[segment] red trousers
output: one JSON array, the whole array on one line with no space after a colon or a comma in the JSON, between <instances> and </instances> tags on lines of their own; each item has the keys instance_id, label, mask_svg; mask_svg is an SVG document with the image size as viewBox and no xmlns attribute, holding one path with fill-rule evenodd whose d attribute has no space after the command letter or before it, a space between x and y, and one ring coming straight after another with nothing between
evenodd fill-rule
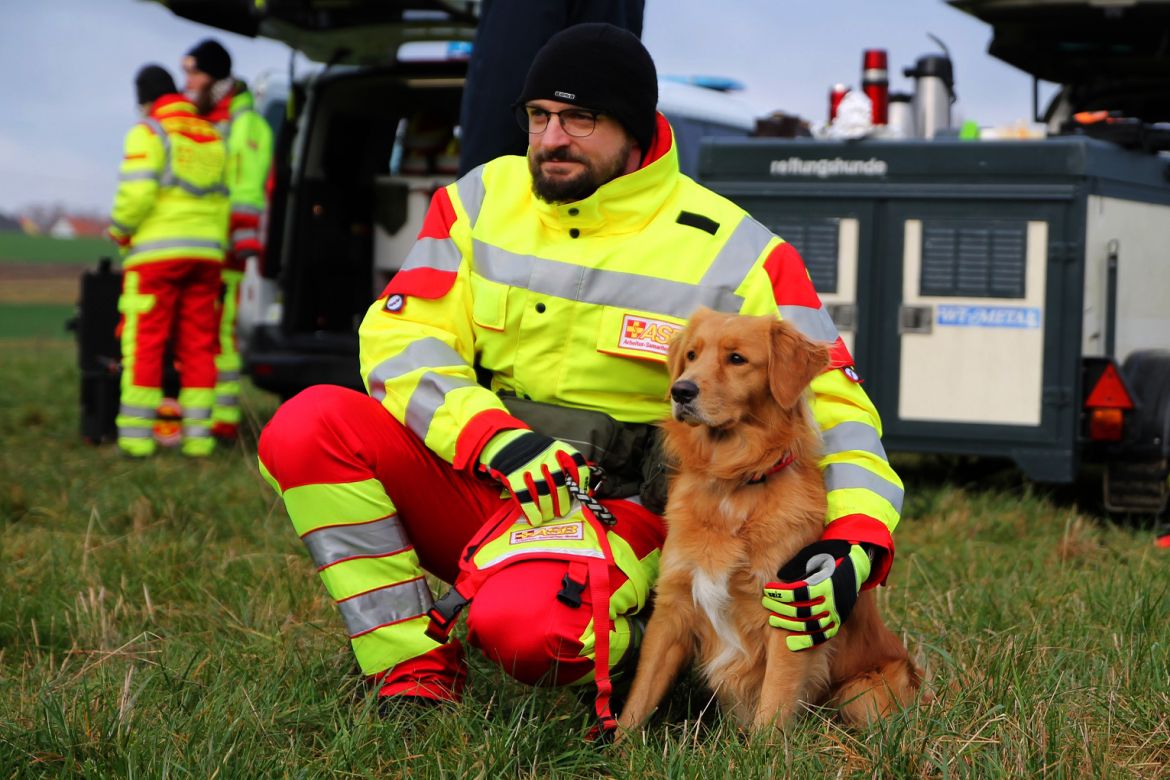
<instances>
[{"instance_id":1,"label":"red trousers","mask_svg":"<svg viewBox=\"0 0 1170 780\"><path fill-rule=\"evenodd\" d=\"M458 574L458 560L472 534L505 503L499 483L487 477L455 469L432 452L371 397L344 388L324 385L310 388L285 403L262 432L258 457L275 488L284 496L293 522L312 552L314 535L337 527L328 516L304 517L295 490L312 490L310 505L319 516L333 505L340 517L350 511L340 503L332 503L333 486L369 485L371 478L381 485L422 569L451 584ZM557 600L568 563L540 560L517 563L492 574L476 594L467 613L468 640L513 676L526 683L570 684L593 671L593 660L583 655L581 640L593 615L587 589L581 607L571 607ZM442 698L457 695L465 672L460 646L454 640L400 661L380 675L385 695L404 693ZM622 516L622 535L641 558L660 546L665 533L660 518L629 502L614 502L613 509ZM395 624L378 626L378 630L399 630L392 642L414 642L413 615L397 614ZM611 587L615 589L626 581L626 576L615 572ZM395 587L400 589L408 575L399 573ZM369 529L388 519L370 517ZM333 594L344 614L345 599ZM359 639L350 633L357 655ZM323 579L331 563L324 561ZM350 565L354 555L342 559Z\"/></svg>"}]
</instances>

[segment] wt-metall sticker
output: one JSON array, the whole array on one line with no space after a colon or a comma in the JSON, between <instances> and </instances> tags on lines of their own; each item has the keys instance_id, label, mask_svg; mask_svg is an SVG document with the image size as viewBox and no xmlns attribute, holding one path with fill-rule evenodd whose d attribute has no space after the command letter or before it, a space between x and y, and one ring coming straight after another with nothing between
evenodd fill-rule
<instances>
[{"instance_id":1,"label":"wt-metall sticker","mask_svg":"<svg viewBox=\"0 0 1170 780\"><path fill-rule=\"evenodd\" d=\"M1034 307L987 306L953 305L939 305L937 309L937 321L938 326L1037 329L1042 327L1041 309Z\"/></svg>"}]
</instances>

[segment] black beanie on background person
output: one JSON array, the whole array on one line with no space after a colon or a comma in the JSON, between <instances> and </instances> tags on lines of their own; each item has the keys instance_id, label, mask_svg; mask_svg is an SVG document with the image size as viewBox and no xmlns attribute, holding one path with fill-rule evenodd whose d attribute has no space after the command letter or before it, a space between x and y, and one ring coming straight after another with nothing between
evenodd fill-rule
<instances>
[{"instance_id":1,"label":"black beanie on background person","mask_svg":"<svg viewBox=\"0 0 1170 780\"><path fill-rule=\"evenodd\" d=\"M231 74L231 58L228 52L218 41L209 38L202 41L186 53L193 59L195 68L199 71L206 74L217 81L228 78Z\"/></svg>"},{"instance_id":2,"label":"black beanie on background person","mask_svg":"<svg viewBox=\"0 0 1170 780\"><path fill-rule=\"evenodd\" d=\"M629 31L607 23L586 23L570 27L551 37L534 58L517 105L538 99L554 100L604 112L616 118L634 138L645 154L653 141L658 97L657 73L652 58L639 39Z\"/></svg>"},{"instance_id":3,"label":"black beanie on background person","mask_svg":"<svg viewBox=\"0 0 1170 780\"><path fill-rule=\"evenodd\" d=\"M143 67L139 70L135 78L137 105L151 104L161 96L178 92L175 82L169 72L159 65L151 64Z\"/></svg>"}]
</instances>

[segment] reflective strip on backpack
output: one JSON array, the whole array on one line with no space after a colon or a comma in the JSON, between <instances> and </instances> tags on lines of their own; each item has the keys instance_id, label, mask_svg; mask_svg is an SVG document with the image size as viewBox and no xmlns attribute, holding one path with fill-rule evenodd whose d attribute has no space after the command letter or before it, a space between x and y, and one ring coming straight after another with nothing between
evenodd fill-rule
<instances>
[{"instance_id":1,"label":"reflective strip on backpack","mask_svg":"<svg viewBox=\"0 0 1170 780\"><path fill-rule=\"evenodd\" d=\"M363 523L329 526L309 532L301 538L319 570L341 561L358 557L379 557L399 552L410 546L397 515L391 515L385 518Z\"/></svg>"},{"instance_id":2,"label":"reflective strip on backpack","mask_svg":"<svg viewBox=\"0 0 1170 780\"><path fill-rule=\"evenodd\" d=\"M351 639L386 625L426 614L433 602L433 598L423 576L412 580L354 596L338 602L338 607Z\"/></svg>"},{"instance_id":3,"label":"reflective strip on backpack","mask_svg":"<svg viewBox=\"0 0 1170 780\"><path fill-rule=\"evenodd\" d=\"M687 319L700 305L723 311L739 311L744 300L731 289L696 285L625 272L603 270L511 252L475 239L474 244L474 270L485 279L509 286L527 289L533 292L595 305L627 308Z\"/></svg>"}]
</instances>

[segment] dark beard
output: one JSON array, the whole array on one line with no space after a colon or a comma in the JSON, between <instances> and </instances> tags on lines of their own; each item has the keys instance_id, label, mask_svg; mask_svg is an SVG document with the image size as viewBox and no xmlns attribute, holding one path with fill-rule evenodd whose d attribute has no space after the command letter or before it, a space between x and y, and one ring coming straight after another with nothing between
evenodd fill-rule
<instances>
[{"instance_id":1,"label":"dark beard","mask_svg":"<svg viewBox=\"0 0 1170 780\"><path fill-rule=\"evenodd\" d=\"M600 186L623 174L632 146L632 142L628 142L613 159L598 161L596 168L589 160L572 155L567 148L559 148L539 153L535 156L529 158L529 166L533 181L532 189L537 198L551 204L573 202L585 199L594 193ZM581 163L585 167L580 173L569 179L552 180L545 177L540 168L541 163L548 161L569 161Z\"/></svg>"}]
</instances>

